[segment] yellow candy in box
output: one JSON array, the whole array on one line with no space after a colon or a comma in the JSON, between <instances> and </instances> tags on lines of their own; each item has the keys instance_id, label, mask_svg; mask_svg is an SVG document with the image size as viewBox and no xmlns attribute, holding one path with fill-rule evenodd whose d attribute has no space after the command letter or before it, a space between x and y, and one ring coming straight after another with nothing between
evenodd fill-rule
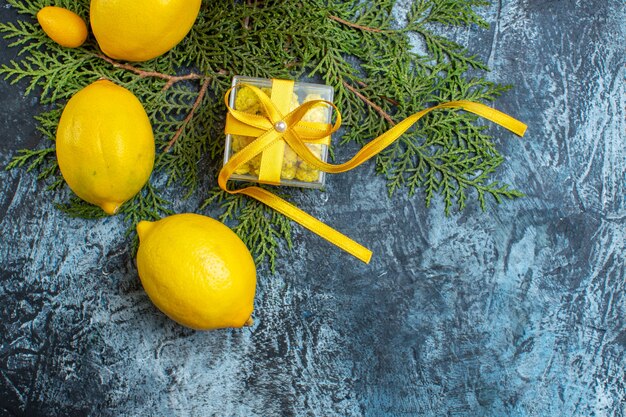
<instances>
[{"instance_id":1,"label":"yellow candy in box","mask_svg":"<svg viewBox=\"0 0 626 417\"><path fill-rule=\"evenodd\" d=\"M309 165L298 156L289 145L285 144L278 155L274 153L272 157L280 159L280 185L293 186L309 188L323 188L325 181L325 173ZM234 91L230 96L230 108L253 115L265 115L265 111L258 97L247 85L251 85L259 88L270 98L272 94L272 85L275 80L237 76L233 80ZM297 82L293 86L288 111L292 111L302 104L314 100L323 100L332 102L334 92L332 87L325 85ZM230 179L249 182L264 182L277 185L275 181L265 181L261 174L261 167L271 155L263 153L256 156L249 161L238 166ZM236 134L227 134L224 161L224 165L236 154L256 139L255 137ZM332 109L328 104L320 103L304 114L303 121L331 124ZM326 163L328 155L328 144L312 143L306 145L312 153Z\"/></svg>"}]
</instances>

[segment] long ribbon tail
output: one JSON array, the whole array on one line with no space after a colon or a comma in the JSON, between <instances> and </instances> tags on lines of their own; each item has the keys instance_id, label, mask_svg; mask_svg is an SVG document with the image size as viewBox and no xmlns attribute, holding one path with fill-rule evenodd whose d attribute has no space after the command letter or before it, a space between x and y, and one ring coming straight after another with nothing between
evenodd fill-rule
<instances>
[{"instance_id":1,"label":"long ribbon tail","mask_svg":"<svg viewBox=\"0 0 626 417\"><path fill-rule=\"evenodd\" d=\"M358 259L367 264L371 261L372 252L362 245L334 229L300 209L281 198L270 192L258 187L248 187L240 190L230 191L228 192L241 193L256 199L291 219L335 245L354 256Z\"/></svg>"},{"instance_id":2,"label":"long ribbon tail","mask_svg":"<svg viewBox=\"0 0 626 417\"><path fill-rule=\"evenodd\" d=\"M509 130L519 136L524 136L527 126L523 123L504 113L480 103L461 100L441 104L425 109L406 118L384 133L369 142L349 160L340 164L330 164L322 161L310 151L303 141L294 134L289 133L284 136L285 140L299 156L309 164L320 170L330 173L342 173L353 169L375 156L389 146L427 114L438 109L462 109L480 116Z\"/></svg>"},{"instance_id":3,"label":"long ribbon tail","mask_svg":"<svg viewBox=\"0 0 626 417\"><path fill-rule=\"evenodd\" d=\"M253 198L263 203L298 223L309 230L315 233L354 256L366 264L370 262L372 252L368 249L305 212L270 192L258 187L249 187L237 190L230 190L227 186L228 180L238 166L261 152L277 140L281 135L274 130L270 130L262 135L241 151L233 156L220 172L218 178L218 183L221 189L231 194L243 194Z\"/></svg>"},{"instance_id":4,"label":"long ribbon tail","mask_svg":"<svg viewBox=\"0 0 626 417\"><path fill-rule=\"evenodd\" d=\"M367 144L352 158L344 163L336 165L323 162L309 150L302 138L295 131L288 131L282 134L271 128L238 153L224 166L219 175L218 182L222 189L232 194L245 194L265 204L293 220L364 262L369 264L372 254L370 250L344 235L279 197L259 187L249 187L238 190L228 190L227 181L238 166L265 150L279 139L284 139L301 158L311 165L325 172L338 173L350 170L369 160L390 145L424 116L433 110L448 108L460 108L478 115L506 128L519 136L523 136L527 128L525 124L501 112L480 103L462 100L438 105L421 111L410 116ZM289 123L299 121L312 103L307 103L285 117ZM254 120L229 108L232 114L241 119L249 119L252 125L262 128L268 123L257 116ZM321 131L322 137L329 132ZM337 122L332 131L339 127Z\"/></svg>"}]
</instances>

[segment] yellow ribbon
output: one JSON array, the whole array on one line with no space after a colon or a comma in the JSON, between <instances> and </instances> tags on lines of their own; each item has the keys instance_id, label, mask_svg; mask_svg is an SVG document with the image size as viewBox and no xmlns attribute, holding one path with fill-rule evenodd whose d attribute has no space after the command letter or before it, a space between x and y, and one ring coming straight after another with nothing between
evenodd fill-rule
<instances>
[{"instance_id":1,"label":"yellow ribbon","mask_svg":"<svg viewBox=\"0 0 626 417\"><path fill-rule=\"evenodd\" d=\"M519 136L523 136L527 128L525 124L503 113L482 104L464 100L445 103L425 109L406 118L387 131L364 146L353 158L341 164L330 164L321 160L309 150L305 143L328 143L330 135L338 130L341 124L341 115L333 103L323 100L314 100L304 103L286 115L290 105L285 105L285 89L290 99L294 81L273 80L271 100L260 88L247 84L245 85L255 93L264 109L264 115L254 115L231 108L229 104L229 97L234 87L228 90L225 95L225 100L228 111L225 130L227 134L233 134L256 137L254 141L232 156L219 173L218 184L223 190L233 194L243 194L256 199L281 213L351 254L365 263L369 263L373 253L368 249L267 190L254 186L233 190L228 189L227 183L231 176L239 166L246 163L259 154L273 155L281 160L285 141L301 159L320 170L330 173L346 172L364 163L390 145L427 113L437 109L446 109L459 108L481 116L511 131ZM334 108L337 113L336 122L332 125L322 123L306 122L301 120L307 112L320 103L326 104ZM267 162L272 166L264 172L264 182L278 184L280 177L280 163ZM274 89L283 91L275 93L279 104L274 103L275 94Z\"/></svg>"}]
</instances>

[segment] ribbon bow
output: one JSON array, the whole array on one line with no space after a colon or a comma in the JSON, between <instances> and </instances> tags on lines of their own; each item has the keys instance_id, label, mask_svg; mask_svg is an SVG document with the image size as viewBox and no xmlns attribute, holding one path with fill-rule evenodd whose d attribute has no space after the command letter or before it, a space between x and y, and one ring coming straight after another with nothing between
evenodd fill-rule
<instances>
[{"instance_id":1,"label":"ribbon bow","mask_svg":"<svg viewBox=\"0 0 626 417\"><path fill-rule=\"evenodd\" d=\"M458 108L474 113L508 129L519 136L523 136L527 128L525 124L503 113L482 104L464 100L445 103L425 109L406 118L378 137L369 142L349 160L341 164L330 164L321 160L308 149L306 143L328 143L330 135L338 130L341 124L341 115L333 103L323 100L314 100L304 103L290 112L285 96L292 97L293 81L273 80L271 98L258 88L248 84L241 84L251 89L257 97L265 111L263 115L250 114L231 108L229 104L229 97L234 87L228 90L225 95L225 100L228 111L225 133L256 137L256 139L231 157L221 170L218 179L218 183L221 189L232 194L245 194L269 206L351 254L365 263L369 263L372 254L370 250L267 190L254 186L233 190L228 189L227 182L238 167L260 154L267 163L261 162L260 181L279 185L281 163L285 142L289 145L300 158L313 167L328 173L338 173L345 172L357 167L378 154L397 139L427 113L437 109ZM307 112L320 103L326 104L335 109L337 115L334 125L303 121L302 119Z\"/></svg>"}]
</instances>

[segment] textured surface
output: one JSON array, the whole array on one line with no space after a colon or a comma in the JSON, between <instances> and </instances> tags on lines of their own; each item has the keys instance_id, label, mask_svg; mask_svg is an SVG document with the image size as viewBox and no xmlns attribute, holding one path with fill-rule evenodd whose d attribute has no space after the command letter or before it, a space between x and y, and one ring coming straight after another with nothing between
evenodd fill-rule
<instances>
[{"instance_id":1,"label":"textured surface","mask_svg":"<svg viewBox=\"0 0 626 417\"><path fill-rule=\"evenodd\" d=\"M454 36L490 63L492 80L515 85L495 106L529 123L528 136L520 141L500 128L492 130L508 160L498 174L529 196L482 213L476 205L446 218L439 203L426 210L420 197L386 199L383 179L372 179L372 166L330 178L328 193L303 196L299 205L367 245L376 253L371 265L364 266L312 235L296 227L296 250L285 254L276 276L260 273L254 328L201 333L180 328L156 311L141 288L119 218L94 221L70 219L58 213L33 176L22 171L0 172L0 416L19 416L515 416L626 416L626 295L625 291L626 179L626 5L620 0L573 1L501 0L480 11L492 25L490 31L471 28ZM0 82L0 164L4 166L16 149L38 145L40 139L31 116L40 110L35 99L21 97L23 89ZM0 42L0 61L7 62L15 52ZM198 201L182 201L178 211L193 210ZM0 8L0 19L14 19L13 10Z\"/></svg>"}]
</instances>

